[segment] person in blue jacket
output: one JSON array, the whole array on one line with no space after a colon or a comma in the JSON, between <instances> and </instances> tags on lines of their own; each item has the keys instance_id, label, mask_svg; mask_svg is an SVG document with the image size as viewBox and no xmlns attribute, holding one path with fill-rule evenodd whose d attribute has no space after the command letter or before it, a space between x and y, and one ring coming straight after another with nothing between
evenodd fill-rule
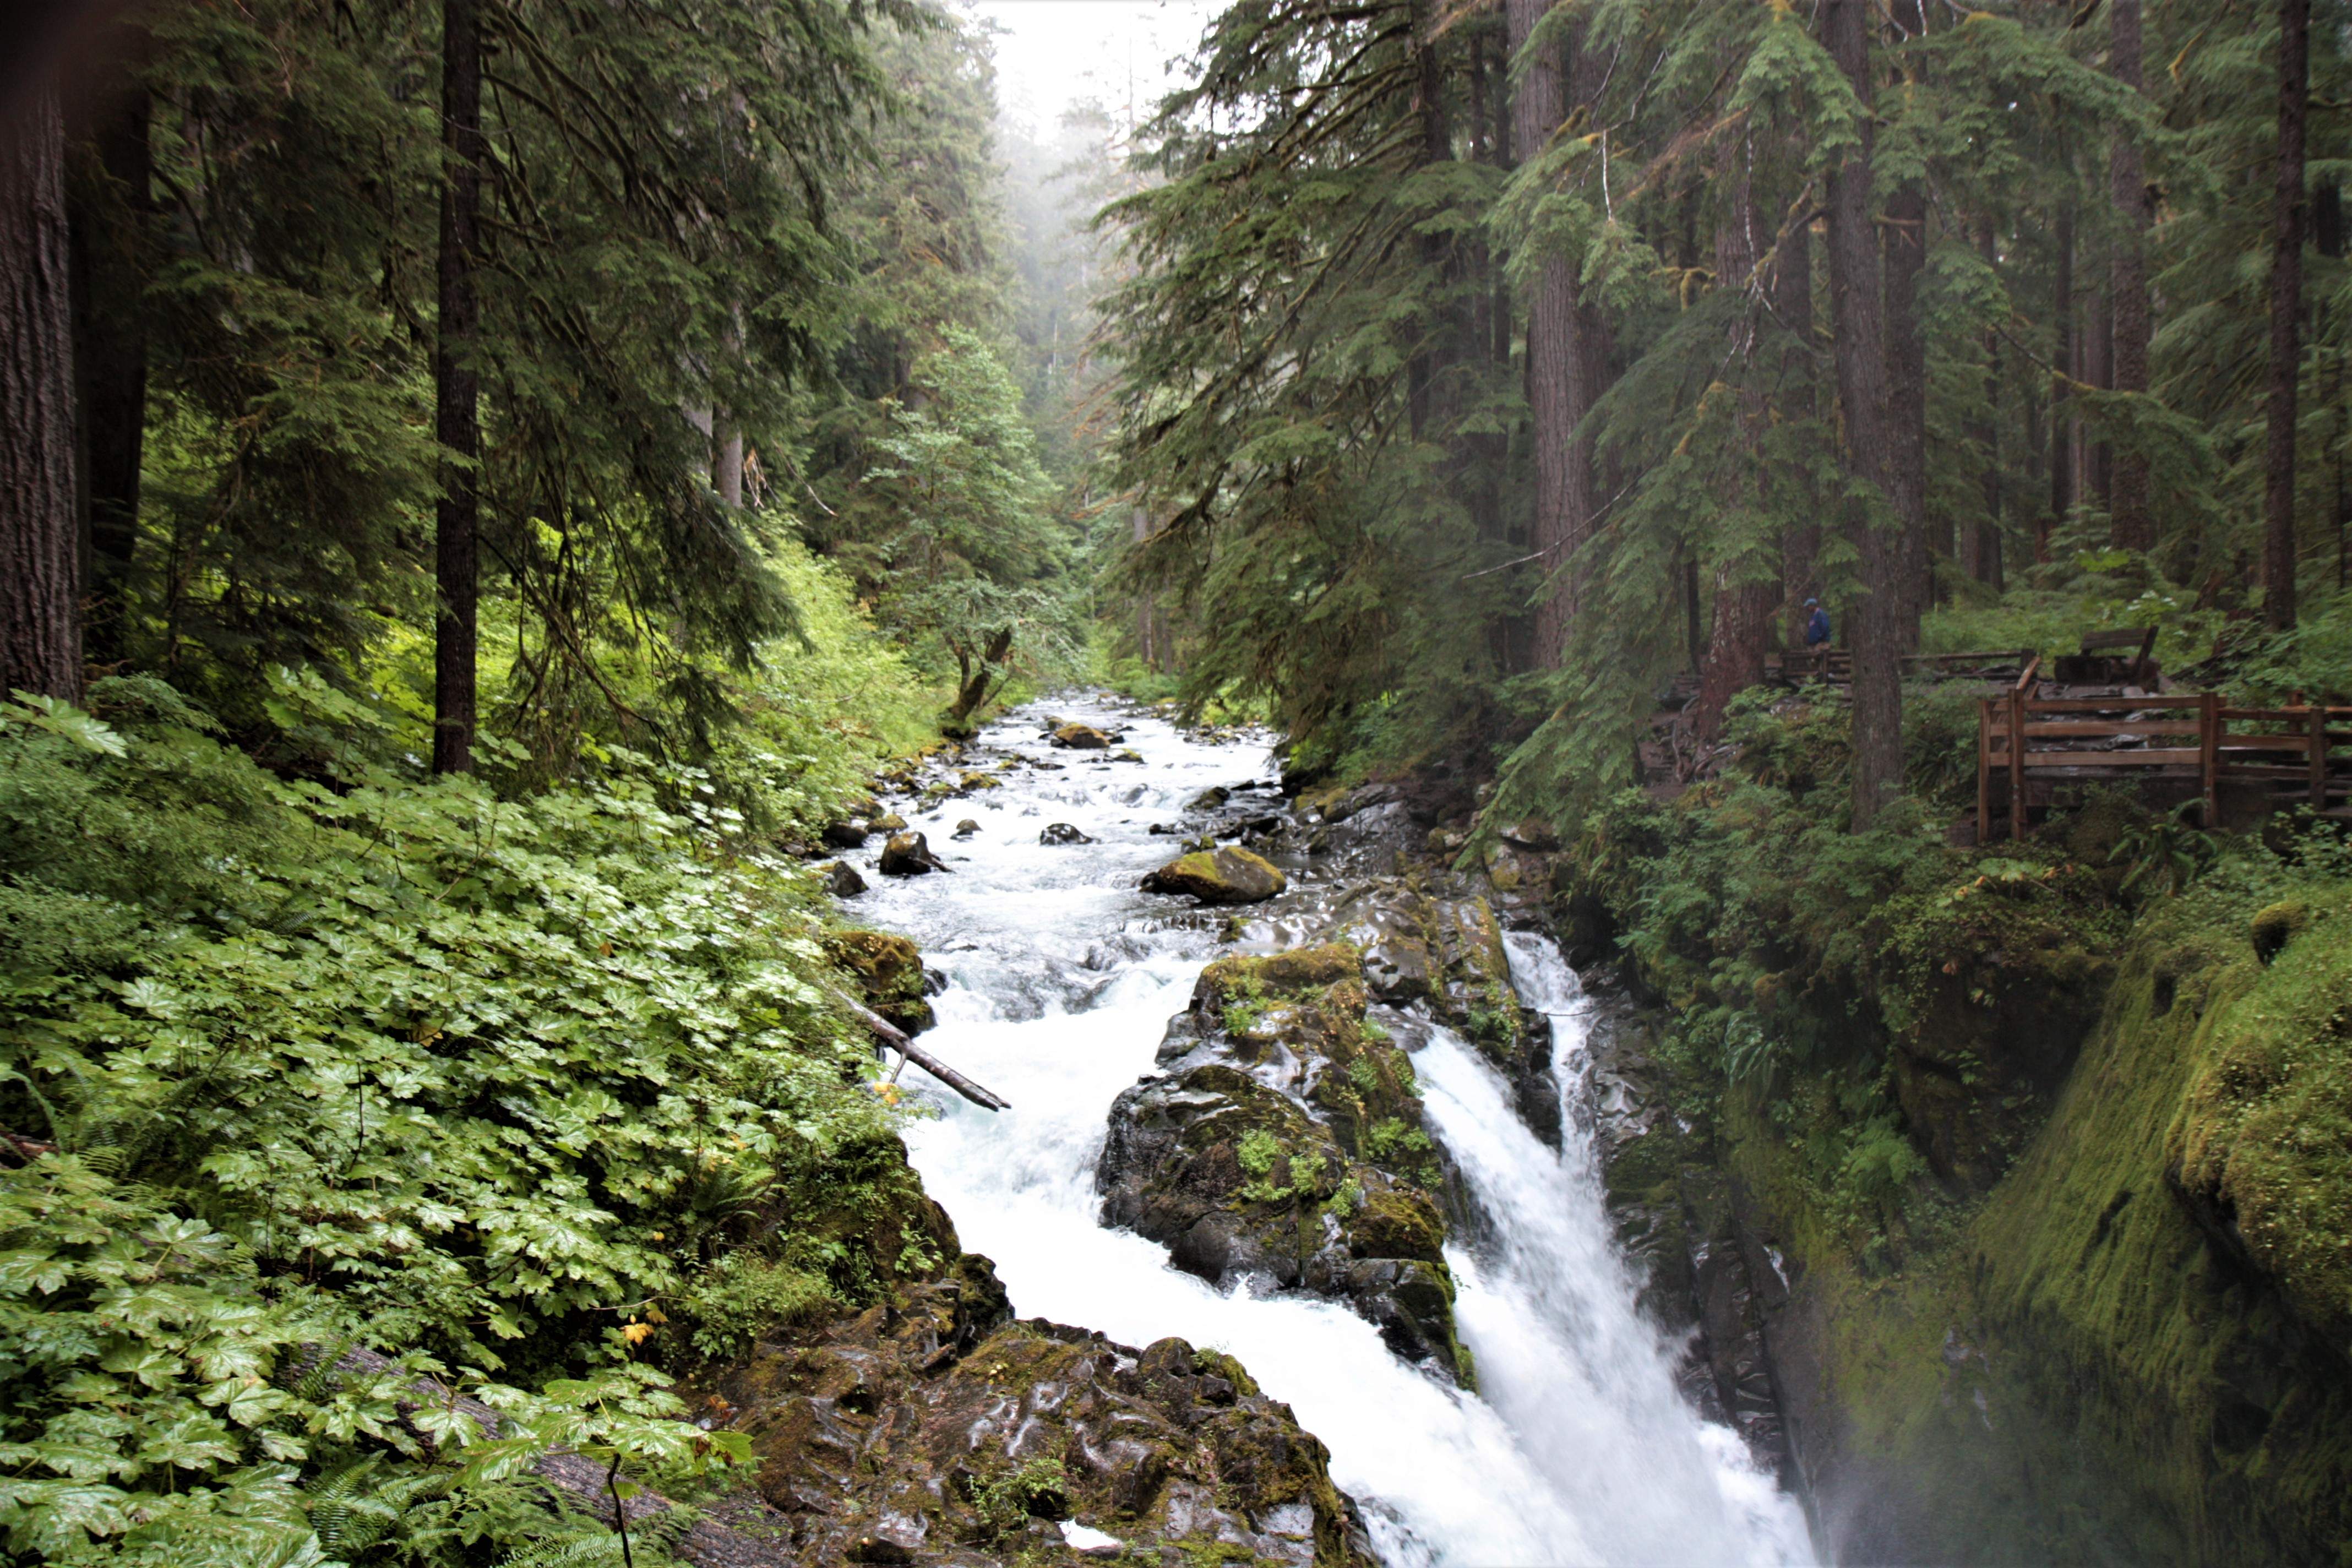
<instances>
[{"instance_id":1,"label":"person in blue jacket","mask_svg":"<svg viewBox=\"0 0 2352 1568\"><path fill-rule=\"evenodd\" d=\"M1827 612L1816 598L1807 598L1805 605L1810 613L1804 629L1805 647L1811 648L1830 643L1832 637L1832 625Z\"/></svg>"}]
</instances>

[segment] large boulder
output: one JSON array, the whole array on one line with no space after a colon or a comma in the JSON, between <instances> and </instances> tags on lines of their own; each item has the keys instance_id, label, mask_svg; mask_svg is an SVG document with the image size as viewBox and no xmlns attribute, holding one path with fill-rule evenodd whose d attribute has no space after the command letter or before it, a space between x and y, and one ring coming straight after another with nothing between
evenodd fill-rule
<instances>
[{"instance_id":1,"label":"large boulder","mask_svg":"<svg viewBox=\"0 0 2352 1568\"><path fill-rule=\"evenodd\" d=\"M854 980L861 999L875 1012L910 1035L929 1028L935 1021L933 1010L926 997L927 986L920 953L915 943L903 936L868 930L846 930L827 933L822 941L828 958Z\"/></svg>"},{"instance_id":2,"label":"large boulder","mask_svg":"<svg viewBox=\"0 0 2352 1568\"><path fill-rule=\"evenodd\" d=\"M1051 741L1054 745L1069 749L1107 750L1113 744L1113 738L1102 731L1083 723L1072 722L1058 727L1052 732Z\"/></svg>"},{"instance_id":3,"label":"large boulder","mask_svg":"<svg viewBox=\"0 0 2352 1568\"><path fill-rule=\"evenodd\" d=\"M1396 1353L1469 1381L1469 1360L1454 1335L1454 1285L1443 1254L1447 1226L1433 1196L1443 1178L1404 1051L1377 1022L1368 1019L1361 968L1352 950L1334 943L1265 956L1223 958L1204 970L1187 1011L1174 1019L1158 1055L1163 1073L1133 1085L1115 1100L1097 1171L1106 1221L1168 1245L1175 1266L1226 1289L1245 1279L1268 1288L1304 1289L1345 1301L1377 1326Z\"/></svg>"},{"instance_id":4,"label":"large boulder","mask_svg":"<svg viewBox=\"0 0 2352 1568\"><path fill-rule=\"evenodd\" d=\"M948 868L930 851L925 836L919 832L898 832L887 840L879 859L878 868L882 874L895 876L912 876Z\"/></svg>"},{"instance_id":5,"label":"large boulder","mask_svg":"<svg viewBox=\"0 0 2352 1568\"><path fill-rule=\"evenodd\" d=\"M1192 895L1209 904L1241 904L1263 901L1286 890L1286 874L1261 857L1241 848L1227 847L1190 853L1156 869L1142 879L1141 888L1148 892Z\"/></svg>"},{"instance_id":6,"label":"large boulder","mask_svg":"<svg viewBox=\"0 0 2352 1568\"><path fill-rule=\"evenodd\" d=\"M966 1254L948 1275L810 1335L762 1342L751 1357L714 1380L702 1405L753 1445L757 1497L725 1506L756 1512L782 1563L950 1565L1074 1562L1078 1543L1114 1540L1129 1560L1159 1563L1245 1563L1297 1568L1371 1568L1376 1560L1353 1503L1330 1480L1328 1450L1230 1356L1171 1337L1139 1349L1041 1320L1016 1321L986 1258Z\"/></svg>"},{"instance_id":7,"label":"large boulder","mask_svg":"<svg viewBox=\"0 0 2352 1568\"><path fill-rule=\"evenodd\" d=\"M829 824L822 831L823 841L830 847L844 849L853 849L862 847L871 833L866 822L861 819L848 819Z\"/></svg>"},{"instance_id":8,"label":"large boulder","mask_svg":"<svg viewBox=\"0 0 2352 1568\"><path fill-rule=\"evenodd\" d=\"M1097 842L1096 838L1085 833L1075 826L1067 823L1055 823L1047 826L1038 836L1040 845L1054 846L1084 845Z\"/></svg>"}]
</instances>

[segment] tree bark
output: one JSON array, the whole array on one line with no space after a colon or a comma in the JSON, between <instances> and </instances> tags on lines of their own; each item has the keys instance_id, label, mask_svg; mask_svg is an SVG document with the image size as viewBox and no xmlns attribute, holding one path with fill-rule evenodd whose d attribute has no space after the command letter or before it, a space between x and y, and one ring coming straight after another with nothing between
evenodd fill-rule
<instances>
[{"instance_id":1,"label":"tree bark","mask_svg":"<svg viewBox=\"0 0 2352 1568\"><path fill-rule=\"evenodd\" d=\"M1791 418L1810 420L1817 414L1809 352L1813 335L1813 299L1811 221L1795 227L1779 245L1773 283L1775 314L1794 340L1785 353L1778 375L1784 390L1780 397ZM1804 619L1803 600L1821 592L1815 574L1820 533L1819 523L1809 518L1790 529L1783 545L1782 574L1783 601L1789 623L1785 642L1791 647L1801 646Z\"/></svg>"},{"instance_id":2,"label":"tree bark","mask_svg":"<svg viewBox=\"0 0 2352 1568\"><path fill-rule=\"evenodd\" d=\"M2281 0L2273 261L2270 282L2270 348L2263 577L2265 623L2273 629L2290 629L2296 619L2295 546L2297 401L2299 385L2302 255L2305 214L2305 171L2310 0Z\"/></svg>"},{"instance_id":3,"label":"tree bark","mask_svg":"<svg viewBox=\"0 0 2352 1568\"><path fill-rule=\"evenodd\" d=\"M68 223L64 193L64 128L58 91L43 85L0 120L0 698L19 689L70 700L80 699L82 679L77 521Z\"/></svg>"},{"instance_id":4,"label":"tree bark","mask_svg":"<svg viewBox=\"0 0 2352 1568\"><path fill-rule=\"evenodd\" d=\"M1575 440L1579 384L1576 291L1570 258L1554 252L1543 256L1528 300L1526 386L1532 428L1536 474L1531 551L1542 580L1535 608L1535 658L1539 668L1559 668L1564 656L1574 605L1572 560L1591 512L1589 444ZM1547 47L1524 62L1513 99L1513 142L1522 158L1537 156L1547 146L1565 114L1565 79L1555 52ZM1512 57L1517 58L1552 0L1508 0L1507 16Z\"/></svg>"},{"instance_id":5,"label":"tree bark","mask_svg":"<svg viewBox=\"0 0 2352 1568\"><path fill-rule=\"evenodd\" d=\"M1927 389L1925 342L1917 309L1918 280L1925 268L1927 206L1923 183L1910 179L1888 195L1884 230L1885 309L1889 405L1888 482L1895 510L1903 523L1902 560L1906 610L1899 629L1905 649L1916 647L1918 620L1933 597L1933 557L1928 532L1926 468ZM1906 37L1923 37L1927 26L1921 0L1894 0L1893 19Z\"/></svg>"},{"instance_id":6,"label":"tree bark","mask_svg":"<svg viewBox=\"0 0 2352 1568\"><path fill-rule=\"evenodd\" d=\"M1762 681L1778 591L1778 563L1759 546L1744 552L1719 551L1715 572L1712 618L1692 722L1699 740L1711 742L1719 735L1727 705L1735 693ZM1736 442L1727 466L1726 511L1759 511L1760 465L1758 460L1764 410L1755 380L1756 312L1750 306L1735 317L1725 358L1730 379L1739 387ZM1727 199L1726 216L1716 230L1715 267L1718 288L1746 294L1763 245L1754 200L1751 150L1744 135L1727 150L1729 166L1722 174Z\"/></svg>"},{"instance_id":7,"label":"tree bark","mask_svg":"<svg viewBox=\"0 0 2352 1568\"><path fill-rule=\"evenodd\" d=\"M136 539L143 443L147 362L143 300L146 229L152 216L149 95L143 84L128 77L143 47L143 37L124 29L126 47L105 61L110 79L100 89L68 169L67 194L70 230L81 529L86 543L83 635L87 659L99 666L117 666L128 658L128 594Z\"/></svg>"},{"instance_id":8,"label":"tree bark","mask_svg":"<svg viewBox=\"0 0 2352 1568\"><path fill-rule=\"evenodd\" d=\"M2074 488L2076 471L2074 432L2070 412L2070 379L2074 372L2074 215L2071 205L2062 205L2053 227L2055 250L2053 308L2055 336L2049 413L2050 510L2037 539L2036 560L2049 561L2052 536L2065 521L2077 498Z\"/></svg>"},{"instance_id":9,"label":"tree bark","mask_svg":"<svg viewBox=\"0 0 2352 1568\"><path fill-rule=\"evenodd\" d=\"M2146 181L2142 152L2133 137L2118 133L2110 153L2110 194L2118 216L2110 278L2113 315L2113 374L2116 392L2144 395L2149 387L2149 349L2152 329L2145 254L2146 237L2152 225L2153 202ZM2147 456L2135 443L2126 443L2114 452L2110 497L2110 543L2119 548L2146 552L2154 545L2151 478ZM2110 68L2118 81L2137 92L2143 89L2142 0L2110 0Z\"/></svg>"},{"instance_id":10,"label":"tree bark","mask_svg":"<svg viewBox=\"0 0 2352 1568\"><path fill-rule=\"evenodd\" d=\"M1906 598L1900 524L1881 525L1876 513L1888 488L1889 400L1879 245L1869 208L1872 139L1865 118L1860 144L1828 177L1828 256L1836 366L1846 468L1868 498L1849 501L1847 524L1858 560L1858 595L1845 607L1854 666L1852 827L1858 832L1870 827L1888 791L1899 784L1901 773L1901 641ZM1823 0L1822 27L1824 48L1843 70L1866 110L1871 100L1867 0Z\"/></svg>"},{"instance_id":11,"label":"tree bark","mask_svg":"<svg viewBox=\"0 0 2352 1568\"><path fill-rule=\"evenodd\" d=\"M486 150L480 114L480 42L478 0L444 0L442 131L443 171L438 254L438 324L436 360L436 431L443 454L436 516L436 719L433 767L436 773L470 773L477 721L478 469L480 448L478 371L475 360L479 323L478 286L480 185Z\"/></svg>"},{"instance_id":12,"label":"tree bark","mask_svg":"<svg viewBox=\"0 0 2352 1568\"><path fill-rule=\"evenodd\" d=\"M1985 413L1975 432L1985 459L1981 479L1984 516L1975 527L1966 565L1970 577L2000 592L2003 585L2001 524L2004 492L1998 416L2002 382L2000 336L1997 328L1988 327L1982 338L1987 365L1983 392ZM1992 225L1989 221L1979 232L1979 253L1989 270L1998 269L1997 245Z\"/></svg>"}]
</instances>

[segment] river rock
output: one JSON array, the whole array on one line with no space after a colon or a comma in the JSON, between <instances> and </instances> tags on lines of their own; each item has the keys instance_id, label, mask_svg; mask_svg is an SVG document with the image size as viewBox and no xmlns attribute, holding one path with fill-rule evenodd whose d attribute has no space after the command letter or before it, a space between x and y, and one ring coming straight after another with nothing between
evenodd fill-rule
<instances>
[{"instance_id":1,"label":"river rock","mask_svg":"<svg viewBox=\"0 0 2352 1568\"><path fill-rule=\"evenodd\" d=\"M1185 810L1200 812L1213 811L1223 806L1230 797L1229 791L1223 786L1211 786L1186 803Z\"/></svg>"},{"instance_id":2,"label":"river rock","mask_svg":"<svg viewBox=\"0 0 2352 1568\"><path fill-rule=\"evenodd\" d=\"M1334 943L1259 957L1228 957L1208 965L1158 1053L1164 1074L1133 1085L1115 1100L1097 1171L1106 1220L1168 1245L1175 1266L1227 1289L1242 1279L1341 1299L1375 1324L1396 1353L1469 1381L1469 1360L1454 1335L1454 1285L1443 1254L1446 1226L1433 1194L1443 1180L1405 1053L1380 1025L1367 1020L1362 971L1353 950Z\"/></svg>"},{"instance_id":3,"label":"river rock","mask_svg":"<svg viewBox=\"0 0 2352 1568\"><path fill-rule=\"evenodd\" d=\"M1171 894L1191 894L1210 904L1238 904L1263 901L1283 892L1287 884L1285 873L1265 859L1244 849L1227 847L1192 852L1158 868L1141 880L1142 890Z\"/></svg>"},{"instance_id":4,"label":"river rock","mask_svg":"<svg viewBox=\"0 0 2352 1568\"><path fill-rule=\"evenodd\" d=\"M1015 1321L987 1258L965 1254L947 1275L798 1341L763 1342L752 1357L717 1378L706 1401L752 1442L760 1510L782 1561L815 1568L847 1563L956 1565L1069 1562L1072 1540L1115 1534L1135 1560L1154 1563L1246 1563L1299 1568L1371 1568L1376 1560L1355 1506L1330 1480L1328 1451L1232 1357L1171 1338L1138 1349L1043 1320Z\"/></svg>"},{"instance_id":5,"label":"river rock","mask_svg":"<svg viewBox=\"0 0 2352 1568\"><path fill-rule=\"evenodd\" d=\"M947 868L929 850L925 836L921 833L902 831L892 835L886 844L879 859L879 869L886 876L913 876Z\"/></svg>"},{"instance_id":6,"label":"river rock","mask_svg":"<svg viewBox=\"0 0 2352 1568\"><path fill-rule=\"evenodd\" d=\"M1112 745L1112 737L1091 726L1073 721L1053 730L1051 740L1054 745L1069 749L1107 750Z\"/></svg>"},{"instance_id":7,"label":"river rock","mask_svg":"<svg viewBox=\"0 0 2352 1568\"><path fill-rule=\"evenodd\" d=\"M823 830L822 837L825 844L833 848L854 849L863 846L872 831L864 820L845 820L827 825Z\"/></svg>"},{"instance_id":8,"label":"river rock","mask_svg":"<svg viewBox=\"0 0 2352 1568\"><path fill-rule=\"evenodd\" d=\"M1097 841L1095 837L1085 833L1072 824L1055 823L1047 826L1038 836L1040 845L1058 846L1092 844Z\"/></svg>"},{"instance_id":9,"label":"river rock","mask_svg":"<svg viewBox=\"0 0 2352 1568\"><path fill-rule=\"evenodd\" d=\"M814 868L829 891L838 898L854 897L867 890L867 884L855 868L843 861L835 860Z\"/></svg>"},{"instance_id":10,"label":"river rock","mask_svg":"<svg viewBox=\"0 0 2352 1568\"><path fill-rule=\"evenodd\" d=\"M909 826L904 817L894 812L876 816L869 821L868 826L872 831L893 834L903 832Z\"/></svg>"},{"instance_id":11,"label":"river rock","mask_svg":"<svg viewBox=\"0 0 2352 1568\"><path fill-rule=\"evenodd\" d=\"M902 936L868 930L846 930L826 933L822 942L828 957L855 981L861 1000L875 1012L910 1035L928 1028L936 1021L927 996L928 989L920 952L914 942Z\"/></svg>"},{"instance_id":12,"label":"river rock","mask_svg":"<svg viewBox=\"0 0 2352 1568\"><path fill-rule=\"evenodd\" d=\"M982 829L976 819L966 818L959 820L953 830L952 837L959 840L967 839L978 834Z\"/></svg>"}]
</instances>

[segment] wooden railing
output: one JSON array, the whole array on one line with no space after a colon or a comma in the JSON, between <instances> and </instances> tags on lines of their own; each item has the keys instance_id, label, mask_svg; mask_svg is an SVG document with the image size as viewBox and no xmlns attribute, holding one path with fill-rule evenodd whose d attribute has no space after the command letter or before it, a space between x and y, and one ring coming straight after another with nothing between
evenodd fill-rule
<instances>
[{"instance_id":1,"label":"wooden railing","mask_svg":"<svg viewBox=\"0 0 2352 1568\"><path fill-rule=\"evenodd\" d=\"M2130 770L2194 780L2208 826L2218 824L2221 784L2233 781L2269 785L2273 806L2305 803L2326 815L2352 815L2352 757L2337 759L2333 748L2352 744L2352 708L2310 705L2273 710L2231 708L2212 692L2153 697L2036 699L2037 658L2005 695L1979 702L1978 829L1980 842L1991 839L1996 776L2006 776L2006 825L2009 837L2021 837L2031 809L2030 783L2128 778ZM2131 742L2112 747L2093 744L2103 740Z\"/></svg>"},{"instance_id":2,"label":"wooden railing","mask_svg":"<svg viewBox=\"0 0 2352 1568\"><path fill-rule=\"evenodd\" d=\"M1905 656L1903 664L1906 676L1950 677L1982 671L2000 671L2000 679L2006 679L2006 670L2021 667L2030 657L2029 651L2019 649ZM1768 670L1776 665L1782 678L1793 682L1817 679L1833 684L1848 684L1852 681L1853 656L1851 649L1824 646L1767 657Z\"/></svg>"}]
</instances>

